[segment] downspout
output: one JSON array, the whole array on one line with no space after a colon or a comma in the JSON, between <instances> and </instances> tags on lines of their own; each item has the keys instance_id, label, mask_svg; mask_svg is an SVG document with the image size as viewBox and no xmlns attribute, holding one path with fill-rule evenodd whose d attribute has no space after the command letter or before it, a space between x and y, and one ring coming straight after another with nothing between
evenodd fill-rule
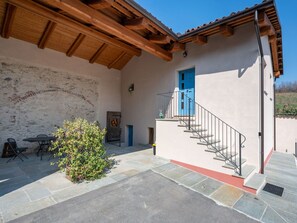
<instances>
[{"instance_id":1,"label":"downspout","mask_svg":"<svg viewBox=\"0 0 297 223\"><path fill-rule=\"evenodd\" d=\"M258 11L256 10L255 12L254 23L257 39L259 52L260 56L260 87L259 91L260 95L260 130L259 134L260 140L260 151L261 149L260 156L260 161L261 165L260 172L262 174L264 174L264 57L262 44L260 34L260 30L258 24Z\"/></svg>"}]
</instances>

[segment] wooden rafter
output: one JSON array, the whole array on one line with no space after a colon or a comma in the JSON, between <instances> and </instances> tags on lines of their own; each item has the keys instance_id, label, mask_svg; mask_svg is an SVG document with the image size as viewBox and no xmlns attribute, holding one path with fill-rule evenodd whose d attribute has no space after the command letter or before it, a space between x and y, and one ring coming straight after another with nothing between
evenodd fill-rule
<instances>
[{"instance_id":1,"label":"wooden rafter","mask_svg":"<svg viewBox=\"0 0 297 223\"><path fill-rule=\"evenodd\" d=\"M271 48L271 52L272 56L274 74L277 74L275 73L279 72L279 63L278 59L277 46L277 40L275 35L271 36L269 36L269 40Z\"/></svg>"},{"instance_id":2,"label":"wooden rafter","mask_svg":"<svg viewBox=\"0 0 297 223\"><path fill-rule=\"evenodd\" d=\"M194 37L193 42L199 45L203 45L207 43L208 40L206 36L198 35Z\"/></svg>"},{"instance_id":3,"label":"wooden rafter","mask_svg":"<svg viewBox=\"0 0 297 223\"><path fill-rule=\"evenodd\" d=\"M6 11L4 19L2 25L1 36L4 38L9 38L10 36L11 31L13 22L15 15L16 11L16 7L15 6L10 4L6 4Z\"/></svg>"},{"instance_id":4,"label":"wooden rafter","mask_svg":"<svg viewBox=\"0 0 297 223\"><path fill-rule=\"evenodd\" d=\"M127 20L124 22L124 26L130 29L134 30L138 30L145 29L148 24L145 18L141 17L138 17L138 18Z\"/></svg>"},{"instance_id":5,"label":"wooden rafter","mask_svg":"<svg viewBox=\"0 0 297 223\"><path fill-rule=\"evenodd\" d=\"M70 57L74 54L77 49L81 44L86 36L84 34L80 33L75 40L68 50L66 54L66 55Z\"/></svg>"},{"instance_id":6,"label":"wooden rafter","mask_svg":"<svg viewBox=\"0 0 297 223\"><path fill-rule=\"evenodd\" d=\"M233 35L234 34L234 30L231 26L227 25L222 25L218 28L220 28L220 32L223 36L228 37Z\"/></svg>"},{"instance_id":7,"label":"wooden rafter","mask_svg":"<svg viewBox=\"0 0 297 223\"><path fill-rule=\"evenodd\" d=\"M47 24L47 25L38 43L38 48L43 49L45 48L47 43L57 24L55 22L49 21Z\"/></svg>"},{"instance_id":8,"label":"wooden rafter","mask_svg":"<svg viewBox=\"0 0 297 223\"><path fill-rule=\"evenodd\" d=\"M151 35L149 38L150 41L157 44L166 44L170 43L170 37L165 35Z\"/></svg>"},{"instance_id":9,"label":"wooden rafter","mask_svg":"<svg viewBox=\"0 0 297 223\"><path fill-rule=\"evenodd\" d=\"M109 45L105 44L102 44L100 47L91 58L90 57L89 63L94 63L99 57L107 47Z\"/></svg>"},{"instance_id":10,"label":"wooden rafter","mask_svg":"<svg viewBox=\"0 0 297 223\"><path fill-rule=\"evenodd\" d=\"M111 7L115 2L114 0L89 0L85 1L86 3L87 4L91 7L95 9L103 9Z\"/></svg>"},{"instance_id":11,"label":"wooden rafter","mask_svg":"<svg viewBox=\"0 0 297 223\"><path fill-rule=\"evenodd\" d=\"M118 11L122 13L129 18L132 18L133 16L133 14L131 12L120 5L114 0L86 0L85 3L91 7L98 10L108 8L113 7L118 10Z\"/></svg>"},{"instance_id":12,"label":"wooden rafter","mask_svg":"<svg viewBox=\"0 0 297 223\"><path fill-rule=\"evenodd\" d=\"M95 26L108 33L110 33L146 51L167 61L172 60L172 54L159 46L153 43L129 29L118 23L102 13L90 7L79 1L67 0L44 0L44 2L49 4L55 7L63 10L75 17Z\"/></svg>"},{"instance_id":13,"label":"wooden rafter","mask_svg":"<svg viewBox=\"0 0 297 223\"><path fill-rule=\"evenodd\" d=\"M38 4L34 2L30 1L8 0L9 4L19 7L32 13L62 25L66 26L71 29L75 31L79 30L81 33L94 38L102 42L113 45L114 46L123 50L127 51L127 53L133 56L136 55L136 56L140 56L142 51L132 46L126 44L120 41L114 39L98 31L96 31L69 18L56 12Z\"/></svg>"},{"instance_id":14,"label":"wooden rafter","mask_svg":"<svg viewBox=\"0 0 297 223\"><path fill-rule=\"evenodd\" d=\"M171 46L170 52L175 53L173 52L184 51L185 49L185 44L183 43L178 42L174 42Z\"/></svg>"},{"instance_id":15,"label":"wooden rafter","mask_svg":"<svg viewBox=\"0 0 297 223\"><path fill-rule=\"evenodd\" d=\"M124 57L125 53L126 52L121 52L121 53L115 60L111 62L108 66L109 69L113 68L114 65L116 65L116 63Z\"/></svg>"},{"instance_id":16,"label":"wooden rafter","mask_svg":"<svg viewBox=\"0 0 297 223\"><path fill-rule=\"evenodd\" d=\"M258 24L260 28L260 35L263 36L267 35L269 36L276 35L276 33L274 27L271 23L271 22L264 11L260 11L262 12L259 12L258 20Z\"/></svg>"}]
</instances>

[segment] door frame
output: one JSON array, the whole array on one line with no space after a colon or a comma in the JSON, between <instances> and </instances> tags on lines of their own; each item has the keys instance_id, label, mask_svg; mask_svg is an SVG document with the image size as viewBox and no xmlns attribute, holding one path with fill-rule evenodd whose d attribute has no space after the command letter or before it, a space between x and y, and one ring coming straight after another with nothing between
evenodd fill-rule
<instances>
[{"instance_id":1,"label":"door frame","mask_svg":"<svg viewBox=\"0 0 297 223\"><path fill-rule=\"evenodd\" d=\"M190 66L188 66L180 68L176 70L175 81L175 90L173 91L177 92L180 91L179 86L179 76L180 72L187 70L194 69L194 99L196 102L196 66L194 65ZM179 101L177 104L177 113L179 113ZM179 98L176 99L179 100ZM195 110L194 113L195 115Z\"/></svg>"}]
</instances>

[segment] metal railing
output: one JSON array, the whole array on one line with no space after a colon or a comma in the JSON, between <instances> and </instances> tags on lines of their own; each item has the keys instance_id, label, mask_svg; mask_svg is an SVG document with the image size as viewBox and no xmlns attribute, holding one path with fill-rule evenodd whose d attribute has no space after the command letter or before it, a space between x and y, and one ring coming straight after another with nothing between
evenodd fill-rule
<instances>
[{"instance_id":1,"label":"metal railing","mask_svg":"<svg viewBox=\"0 0 297 223\"><path fill-rule=\"evenodd\" d=\"M246 141L246 137L241 133L222 120L211 112L199 104L189 97L187 91L176 91L174 92L162 93L157 95L158 118L165 118L170 119L174 118L178 119L187 130L188 131L193 133L193 138L199 139L202 144L206 145L209 151L216 153L216 159L224 160L226 164L233 167L236 173L242 176L242 150L244 142Z\"/></svg>"}]
</instances>

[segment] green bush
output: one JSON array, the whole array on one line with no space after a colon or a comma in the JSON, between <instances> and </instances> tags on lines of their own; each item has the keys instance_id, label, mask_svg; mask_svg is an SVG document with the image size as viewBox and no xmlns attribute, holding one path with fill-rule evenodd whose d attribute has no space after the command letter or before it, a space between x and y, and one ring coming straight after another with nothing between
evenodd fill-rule
<instances>
[{"instance_id":1,"label":"green bush","mask_svg":"<svg viewBox=\"0 0 297 223\"><path fill-rule=\"evenodd\" d=\"M70 179L71 181L76 182L84 180L92 180L101 178L107 169L111 168L112 162L107 156L103 144L103 140L106 133L105 129L101 130L97 122L90 123L86 120L78 118L73 121L64 121L63 127L57 129L55 133L53 134L56 138L52 145L50 150L55 151L55 157L59 158L57 162L58 165L61 170L66 170L66 174Z\"/></svg>"}]
</instances>

